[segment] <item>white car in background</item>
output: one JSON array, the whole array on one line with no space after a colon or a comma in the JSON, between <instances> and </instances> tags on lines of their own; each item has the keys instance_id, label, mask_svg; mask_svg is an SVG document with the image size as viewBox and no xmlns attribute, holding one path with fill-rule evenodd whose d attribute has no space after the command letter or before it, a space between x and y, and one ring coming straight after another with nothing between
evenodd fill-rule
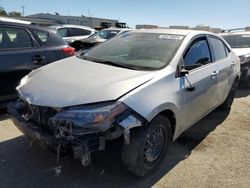
<instances>
[{"instance_id":1,"label":"white car in background","mask_svg":"<svg viewBox=\"0 0 250 188\"><path fill-rule=\"evenodd\" d=\"M247 85L249 85L250 83L250 31L239 31L229 30L227 33L223 33L219 35L224 38L231 47L236 54L237 54L240 59L241 63L241 81Z\"/></svg>"},{"instance_id":2,"label":"white car in background","mask_svg":"<svg viewBox=\"0 0 250 188\"><path fill-rule=\"evenodd\" d=\"M134 29L128 28L116 28L112 27L110 28L104 29L94 34L87 38L77 41L76 41L70 45L73 47L77 50L81 49L86 52L86 51L95 46L100 44L101 43L105 42L105 41L110 39L118 35L131 31L135 30Z\"/></svg>"},{"instance_id":3,"label":"white car in background","mask_svg":"<svg viewBox=\"0 0 250 188\"><path fill-rule=\"evenodd\" d=\"M97 32L95 30L91 28L86 26L74 25L56 25L54 26L49 26L49 28L50 28L57 31L58 34L62 36L65 41L69 44L73 43L73 42L82 40L83 39L87 38Z\"/></svg>"}]
</instances>

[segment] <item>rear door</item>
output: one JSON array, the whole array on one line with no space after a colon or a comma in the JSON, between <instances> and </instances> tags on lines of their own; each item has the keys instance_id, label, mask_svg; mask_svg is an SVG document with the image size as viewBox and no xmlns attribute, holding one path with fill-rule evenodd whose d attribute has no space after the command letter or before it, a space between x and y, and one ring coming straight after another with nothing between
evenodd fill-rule
<instances>
[{"instance_id":1,"label":"rear door","mask_svg":"<svg viewBox=\"0 0 250 188\"><path fill-rule=\"evenodd\" d=\"M32 70L41 66L42 65L47 64L47 54L46 50L42 49L39 45L34 39L30 31L24 28L20 27L15 27L11 26L0 25L0 33L1 37L0 44L0 86L1 84L0 91L0 102L3 100L7 100L11 98L16 94L15 89L19 82L21 78L27 74Z\"/></svg>"},{"instance_id":2,"label":"rear door","mask_svg":"<svg viewBox=\"0 0 250 188\"><path fill-rule=\"evenodd\" d=\"M213 99L215 100L217 105L220 105L225 99L234 81L234 69L236 64L237 63L232 60L231 55L232 55L230 51L224 43L219 37L213 36L209 36L209 41L211 48L213 52L213 60L217 67L217 74L215 75L218 83L217 85L217 89L215 91L217 96Z\"/></svg>"},{"instance_id":3,"label":"rear door","mask_svg":"<svg viewBox=\"0 0 250 188\"><path fill-rule=\"evenodd\" d=\"M200 36L194 39L189 46L186 51L183 58L184 63L184 69L189 70L189 74L182 78L183 84L182 84L183 112L182 124L187 126L191 125L198 120L212 109L215 104L213 100L215 93L217 81L216 77L214 77L214 74L217 69L215 64L212 61L212 56L209 44L207 40L206 36Z\"/></svg>"}]
</instances>

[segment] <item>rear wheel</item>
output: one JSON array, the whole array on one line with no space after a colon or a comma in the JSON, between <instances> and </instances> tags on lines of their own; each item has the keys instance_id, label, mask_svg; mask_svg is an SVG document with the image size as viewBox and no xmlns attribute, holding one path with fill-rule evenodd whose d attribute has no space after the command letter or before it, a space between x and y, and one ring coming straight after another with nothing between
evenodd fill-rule
<instances>
[{"instance_id":1,"label":"rear wheel","mask_svg":"<svg viewBox=\"0 0 250 188\"><path fill-rule=\"evenodd\" d=\"M75 41L71 43L70 46L74 48L75 48L76 51L81 50L79 49L83 48L83 43L80 41Z\"/></svg>"},{"instance_id":2,"label":"rear wheel","mask_svg":"<svg viewBox=\"0 0 250 188\"><path fill-rule=\"evenodd\" d=\"M232 87L229 92L227 97L221 106L218 107L223 110L227 110L230 109L234 100L236 91L238 84L238 80L235 80L232 86Z\"/></svg>"},{"instance_id":3,"label":"rear wheel","mask_svg":"<svg viewBox=\"0 0 250 188\"><path fill-rule=\"evenodd\" d=\"M164 157L172 135L170 122L166 116L159 115L150 122L149 125L131 131L130 143L127 145L124 144L122 150L122 160L125 167L128 171L137 176L142 177L155 171L157 167L162 161Z\"/></svg>"}]
</instances>

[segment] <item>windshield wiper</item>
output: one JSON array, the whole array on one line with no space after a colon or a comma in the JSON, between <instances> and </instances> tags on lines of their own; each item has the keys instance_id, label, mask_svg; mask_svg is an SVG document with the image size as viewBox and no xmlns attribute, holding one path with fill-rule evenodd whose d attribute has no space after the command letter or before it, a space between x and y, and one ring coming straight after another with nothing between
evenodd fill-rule
<instances>
[{"instance_id":1,"label":"windshield wiper","mask_svg":"<svg viewBox=\"0 0 250 188\"><path fill-rule=\"evenodd\" d=\"M118 67L130 69L135 70L143 70L139 68L139 67L131 65L123 64L111 61L103 60L87 56L83 56L83 59L86 60L98 63L107 64L105 65L110 65Z\"/></svg>"}]
</instances>

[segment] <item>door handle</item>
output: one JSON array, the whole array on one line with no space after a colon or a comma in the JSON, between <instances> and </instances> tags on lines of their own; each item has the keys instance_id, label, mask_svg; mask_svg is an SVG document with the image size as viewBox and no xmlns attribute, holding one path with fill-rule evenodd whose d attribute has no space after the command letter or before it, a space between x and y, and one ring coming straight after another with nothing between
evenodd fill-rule
<instances>
[{"instance_id":1,"label":"door handle","mask_svg":"<svg viewBox=\"0 0 250 188\"><path fill-rule=\"evenodd\" d=\"M39 63L41 63L44 59L45 61L45 56L37 55L33 56L32 57L32 62L36 64Z\"/></svg>"},{"instance_id":2,"label":"door handle","mask_svg":"<svg viewBox=\"0 0 250 188\"><path fill-rule=\"evenodd\" d=\"M211 74L211 76L215 76L219 74L221 72L219 71L213 71Z\"/></svg>"}]
</instances>

